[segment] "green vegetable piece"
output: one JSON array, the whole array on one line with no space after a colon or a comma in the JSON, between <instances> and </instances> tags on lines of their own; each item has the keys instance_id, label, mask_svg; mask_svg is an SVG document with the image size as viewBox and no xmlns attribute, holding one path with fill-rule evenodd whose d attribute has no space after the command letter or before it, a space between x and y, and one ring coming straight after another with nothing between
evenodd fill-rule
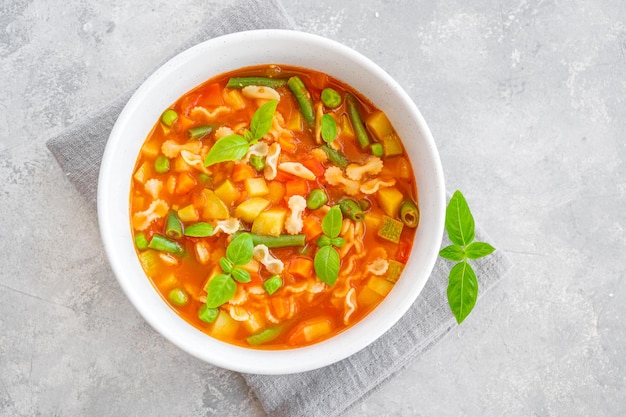
<instances>
[{"instance_id":1,"label":"green vegetable piece","mask_svg":"<svg viewBox=\"0 0 626 417\"><path fill-rule=\"evenodd\" d=\"M324 105L329 108L334 109L340 106L342 101L341 96L337 91L330 87L322 90L321 95L321 99Z\"/></svg>"},{"instance_id":2,"label":"green vegetable piece","mask_svg":"<svg viewBox=\"0 0 626 417\"><path fill-rule=\"evenodd\" d=\"M335 140L337 136L337 126L335 121L333 117L328 114L324 114L321 119L321 136L325 142L329 143Z\"/></svg>"},{"instance_id":3,"label":"green vegetable piece","mask_svg":"<svg viewBox=\"0 0 626 417\"><path fill-rule=\"evenodd\" d=\"M331 245L336 247L340 247L344 246L345 242L345 239L341 237L330 238L330 243Z\"/></svg>"},{"instance_id":4,"label":"green vegetable piece","mask_svg":"<svg viewBox=\"0 0 626 417\"><path fill-rule=\"evenodd\" d=\"M313 124L315 120L315 115L314 111L313 102L310 94L302 80L297 76L290 77L287 82L287 85L294 95L300 107L302 115L307 123Z\"/></svg>"},{"instance_id":5,"label":"green vegetable piece","mask_svg":"<svg viewBox=\"0 0 626 417\"><path fill-rule=\"evenodd\" d=\"M245 270L240 268L234 267L231 271L232 277L237 281L242 283L246 283L251 281L251 276L249 272Z\"/></svg>"},{"instance_id":6,"label":"green vegetable piece","mask_svg":"<svg viewBox=\"0 0 626 417\"><path fill-rule=\"evenodd\" d=\"M252 134L254 139L259 140L268 133L271 128L273 117L279 100L270 100L258 108L254 114L252 118L250 126L250 130Z\"/></svg>"},{"instance_id":7,"label":"green vegetable piece","mask_svg":"<svg viewBox=\"0 0 626 417\"><path fill-rule=\"evenodd\" d=\"M234 280L229 275L223 274L218 274L212 278L209 282L207 290L207 298L206 305L210 308L216 308L229 301L235 294L237 286Z\"/></svg>"},{"instance_id":8,"label":"green vegetable piece","mask_svg":"<svg viewBox=\"0 0 626 417\"><path fill-rule=\"evenodd\" d=\"M350 94L346 94L346 102L348 106L348 113L358 142L360 147L364 149L369 145L371 141L364 124L358 106L356 98Z\"/></svg>"},{"instance_id":9,"label":"green vegetable piece","mask_svg":"<svg viewBox=\"0 0 626 417\"><path fill-rule=\"evenodd\" d=\"M344 216L354 221L363 221L365 215L359 204L355 200L348 198L342 198L338 203L342 213Z\"/></svg>"},{"instance_id":10,"label":"green vegetable piece","mask_svg":"<svg viewBox=\"0 0 626 417\"><path fill-rule=\"evenodd\" d=\"M359 199L358 202L359 205L363 211L364 211L368 210L371 206L371 202L369 200L365 199Z\"/></svg>"},{"instance_id":11,"label":"green vegetable piece","mask_svg":"<svg viewBox=\"0 0 626 417\"><path fill-rule=\"evenodd\" d=\"M200 222L187 225L184 230L184 235L190 237L207 237L212 235L214 229L212 225L208 223L204 222Z\"/></svg>"},{"instance_id":12,"label":"green vegetable piece","mask_svg":"<svg viewBox=\"0 0 626 417\"><path fill-rule=\"evenodd\" d=\"M252 155L249 160L250 164L257 172L261 172L264 170L265 166L265 158L257 155Z\"/></svg>"},{"instance_id":13,"label":"green vegetable piece","mask_svg":"<svg viewBox=\"0 0 626 417\"><path fill-rule=\"evenodd\" d=\"M283 283L282 278L278 275L274 275L264 281L263 286L266 291L269 295L273 295L276 291L282 287Z\"/></svg>"},{"instance_id":14,"label":"green vegetable piece","mask_svg":"<svg viewBox=\"0 0 626 417\"><path fill-rule=\"evenodd\" d=\"M154 234L148 245L149 248L154 249L158 251L170 253L176 255L183 255L185 252L181 245L178 243L170 240L163 236L158 234Z\"/></svg>"},{"instance_id":15,"label":"green vegetable piece","mask_svg":"<svg viewBox=\"0 0 626 417\"><path fill-rule=\"evenodd\" d=\"M449 282L447 290L448 303L459 325L469 314L473 308L476 302L478 293L478 282L474 271L467 261L456 264L451 270L449 276Z\"/></svg>"},{"instance_id":16,"label":"green vegetable piece","mask_svg":"<svg viewBox=\"0 0 626 417\"><path fill-rule=\"evenodd\" d=\"M224 257L221 257L219 261L220 265L221 268L224 273L229 274L232 272L234 266L232 262L228 259Z\"/></svg>"},{"instance_id":17,"label":"green vegetable piece","mask_svg":"<svg viewBox=\"0 0 626 417\"><path fill-rule=\"evenodd\" d=\"M149 243L144 233L140 233L136 235L135 235L134 239L135 245L139 250L144 250L148 248Z\"/></svg>"},{"instance_id":18,"label":"green vegetable piece","mask_svg":"<svg viewBox=\"0 0 626 417\"><path fill-rule=\"evenodd\" d=\"M329 239L329 237L325 235L321 235L316 241L316 243L319 247L330 246L332 242L330 237Z\"/></svg>"},{"instance_id":19,"label":"green vegetable piece","mask_svg":"<svg viewBox=\"0 0 626 417\"><path fill-rule=\"evenodd\" d=\"M400 217L402 221L407 227L412 228L416 228L418 225L420 216L418 207L412 200L408 199L404 200L400 207Z\"/></svg>"},{"instance_id":20,"label":"green vegetable piece","mask_svg":"<svg viewBox=\"0 0 626 417\"><path fill-rule=\"evenodd\" d=\"M385 278L389 281L393 283L397 282L397 281L401 274L404 268L404 264L393 259L388 259L388 268L386 272L386 276Z\"/></svg>"},{"instance_id":21,"label":"green vegetable piece","mask_svg":"<svg viewBox=\"0 0 626 417\"><path fill-rule=\"evenodd\" d=\"M285 234L277 236L269 236L254 234L250 234L254 246L261 244L265 245L269 248L294 247L301 247L305 245L306 241L306 234L301 234L293 235Z\"/></svg>"},{"instance_id":22,"label":"green vegetable piece","mask_svg":"<svg viewBox=\"0 0 626 417\"><path fill-rule=\"evenodd\" d=\"M211 148L205 157L204 164L207 167L220 162L241 160L247 153L249 148L249 143L243 136L234 134L220 138Z\"/></svg>"},{"instance_id":23,"label":"green vegetable piece","mask_svg":"<svg viewBox=\"0 0 626 417\"><path fill-rule=\"evenodd\" d=\"M489 244L484 242L472 242L464 249L468 259L478 259L487 256L495 251L495 248Z\"/></svg>"},{"instance_id":24,"label":"green vegetable piece","mask_svg":"<svg viewBox=\"0 0 626 417\"><path fill-rule=\"evenodd\" d=\"M175 240L180 239L183 235L183 227L181 221L174 210L170 210L166 217L166 222L165 235L170 238Z\"/></svg>"},{"instance_id":25,"label":"green vegetable piece","mask_svg":"<svg viewBox=\"0 0 626 417\"><path fill-rule=\"evenodd\" d=\"M442 258L457 262L466 259L466 254L463 248L453 244L444 248L440 250L439 254Z\"/></svg>"},{"instance_id":26,"label":"green vegetable piece","mask_svg":"<svg viewBox=\"0 0 626 417\"><path fill-rule=\"evenodd\" d=\"M189 140L196 140L200 139L209 134L214 130L214 126L208 125L201 125L203 126L198 126L190 128L187 131L187 135Z\"/></svg>"},{"instance_id":27,"label":"green vegetable piece","mask_svg":"<svg viewBox=\"0 0 626 417\"><path fill-rule=\"evenodd\" d=\"M378 231L378 236L379 236L392 242L397 243L399 242L400 238L404 225L402 222L385 215L383 217L382 223Z\"/></svg>"},{"instance_id":28,"label":"green vegetable piece","mask_svg":"<svg viewBox=\"0 0 626 417\"><path fill-rule=\"evenodd\" d=\"M238 235L231 241L226 250L226 257L236 266L249 264L253 256L254 246L253 239L249 233L242 233Z\"/></svg>"},{"instance_id":29,"label":"green vegetable piece","mask_svg":"<svg viewBox=\"0 0 626 417\"><path fill-rule=\"evenodd\" d=\"M337 237L341 230L343 219L341 210L339 206L336 205L331 208L322 221L321 228L325 235L331 238Z\"/></svg>"},{"instance_id":30,"label":"green vegetable piece","mask_svg":"<svg viewBox=\"0 0 626 417\"><path fill-rule=\"evenodd\" d=\"M283 325L278 325L278 326L267 328L256 334L249 336L246 340L249 344L255 346L267 343L272 341L278 337L282 333L283 329Z\"/></svg>"},{"instance_id":31,"label":"green vegetable piece","mask_svg":"<svg viewBox=\"0 0 626 417\"><path fill-rule=\"evenodd\" d=\"M167 109L162 113L161 117L161 121L165 126L170 127L172 126L174 122L178 119L178 115L176 111L172 109Z\"/></svg>"},{"instance_id":32,"label":"green vegetable piece","mask_svg":"<svg viewBox=\"0 0 626 417\"><path fill-rule=\"evenodd\" d=\"M199 175L198 173L198 178L201 182L205 183L209 183L211 181L211 177L208 174L204 173L200 173Z\"/></svg>"},{"instance_id":33,"label":"green vegetable piece","mask_svg":"<svg viewBox=\"0 0 626 417\"><path fill-rule=\"evenodd\" d=\"M166 157L163 155L159 155L155 160L154 165L155 171L158 173L163 174L169 172L170 168L170 160Z\"/></svg>"},{"instance_id":34,"label":"green vegetable piece","mask_svg":"<svg viewBox=\"0 0 626 417\"><path fill-rule=\"evenodd\" d=\"M349 162L342 153L334 149L333 149L326 145L322 145L320 148L327 154L329 160L336 165L342 168L346 168Z\"/></svg>"},{"instance_id":35,"label":"green vegetable piece","mask_svg":"<svg viewBox=\"0 0 626 417\"><path fill-rule=\"evenodd\" d=\"M474 220L464 196L457 190L451 198L446 209L445 226L449 237L452 242L461 246L465 246L472 242L475 236L474 225Z\"/></svg>"},{"instance_id":36,"label":"green vegetable piece","mask_svg":"<svg viewBox=\"0 0 626 417\"><path fill-rule=\"evenodd\" d=\"M380 143L373 143L370 148L372 155L379 157L383 157L384 155L384 148L382 144Z\"/></svg>"},{"instance_id":37,"label":"green vegetable piece","mask_svg":"<svg viewBox=\"0 0 626 417\"><path fill-rule=\"evenodd\" d=\"M211 323L214 322L219 314L219 309L215 308L210 308L205 304L200 307L200 308L198 312L198 318L202 321L207 323Z\"/></svg>"},{"instance_id":38,"label":"green vegetable piece","mask_svg":"<svg viewBox=\"0 0 626 417\"><path fill-rule=\"evenodd\" d=\"M231 88L240 89L247 86L261 86L275 88L284 87L287 83L287 79L275 79L264 77L234 77L229 79L228 83L226 85L227 88Z\"/></svg>"},{"instance_id":39,"label":"green vegetable piece","mask_svg":"<svg viewBox=\"0 0 626 417\"><path fill-rule=\"evenodd\" d=\"M181 289L179 288L174 288L169 292L168 297L171 303L172 303L178 306L182 306L186 304L188 301L188 297L186 293Z\"/></svg>"},{"instance_id":40,"label":"green vegetable piece","mask_svg":"<svg viewBox=\"0 0 626 417\"><path fill-rule=\"evenodd\" d=\"M317 277L323 282L330 286L334 285L338 277L340 265L340 259L337 250L330 246L322 246L317 252L314 258L314 267Z\"/></svg>"},{"instance_id":41,"label":"green vegetable piece","mask_svg":"<svg viewBox=\"0 0 626 417\"><path fill-rule=\"evenodd\" d=\"M328 202L328 197L322 189L317 188L312 190L307 197L306 204L308 209L313 210L318 209Z\"/></svg>"}]
</instances>

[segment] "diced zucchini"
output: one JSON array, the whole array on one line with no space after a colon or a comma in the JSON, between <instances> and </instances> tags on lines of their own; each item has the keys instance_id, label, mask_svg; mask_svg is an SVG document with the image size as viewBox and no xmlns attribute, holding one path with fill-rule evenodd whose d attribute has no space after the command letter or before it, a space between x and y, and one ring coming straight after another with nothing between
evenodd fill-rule
<instances>
[{"instance_id":1,"label":"diced zucchini","mask_svg":"<svg viewBox=\"0 0 626 417\"><path fill-rule=\"evenodd\" d=\"M226 205L211 189L205 189L202 191L205 199L202 217L204 220L221 219L229 219L229 211Z\"/></svg>"},{"instance_id":2,"label":"diced zucchini","mask_svg":"<svg viewBox=\"0 0 626 417\"><path fill-rule=\"evenodd\" d=\"M190 204L180 209L179 209L177 213L180 220L186 223L187 222L195 222L199 220L199 216L198 213L193 204Z\"/></svg>"},{"instance_id":3,"label":"diced zucchini","mask_svg":"<svg viewBox=\"0 0 626 417\"><path fill-rule=\"evenodd\" d=\"M252 233L261 235L278 236L282 233L287 214L287 210L282 208L274 208L269 210L261 212L254 220L251 230Z\"/></svg>"},{"instance_id":4,"label":"diced zucchini","mask_svg":"<svg viewBox=\"0 0 626 417\"><path fill-rule=\"evenodd\" d=\"M393 283L384 279L374 276L372 276L367 283L367 287L378 294L384 297L390 292L393 287Z\"/></svg>"},{"instance_id":5,"label":"diced zucchini","mask_svg":"<svg viewBox=\"0 0 626 417\"><path fill-rule=\"evenodd\" d=\"M243 202L236 207L235 212L235 216L248 223L253 223L257 216L264 210L265 210L270 203L268 200L260 197L254 197L250 199Z\"/></svg>"},{"instance_id":6,"label":"diced zucchini","mask_svg":"<svg viewBox=\"0 0 626 417\"><path fill-rule=\"evenodd\" d=\"M379 140L381 140L385 137L395 132L390 122L385 114L381 111L377 111L369 116L365 122L367 127L372 131Z\"/></svg>"},{"instance_id":7,"label":"diced zucchini","mask_svg":"<svg viewBox=\"0 0 626 417\"><path fill-rule=\"evenodd\" d=\"M395 219L398 215L399 209L404 199L403 194L399 190L394 187L389 187L387 188L381 188L377 193L378 201L385 214Z\"/></svg>"},{"instance_id":8,"label":"diced zucchini","mask_svg":"<svg viewBox=\"0 0 626 417\"><path fill-rule=\"evenodd\" d=\"M388 262L388 267L385 279L391 282L396 283L404 268L404 264L395 260L391 259Z\"/></svg>"},{"instance_id":9,"label":"diced zucchini","mask_svg":"<svg viewBox=\"0 0 626 417\"><path fill-rule=\"evenodd\" d=\"M231 206L240 198L240 192L229 179L227 179L217 187L214 191L215 193L226 205Z\"/></svg>"},{"instance_id":10,"label":"diced zucchini","mask_svg":"<svg viewBox=\"0 0 626 417\"><path fill-rule=\"evenodd\" d=\"M395 132L382 138L381 140L383 144L385 156L387 157L401 155L403 154L403 150L401 142L399 138Z\"/></svg>"},{"instance_id":11,"label":"diced zucchini","mask_svg":"<svg viewBox=\"0 0 626 417\"><path fill-rule=\"evenodd\" d=\"M404 225L401 221L396 220L388 216L383 216L382 223L381 227L378 230L378 235L383 238L395 243L399 242L400 238Z\"/></svg>"},{"instance_id":12,"label":"diced zucchini","mask_svg":"<svg viewBox=\"0 0 626 417\"><path fill-rule=\"evenodd\" d=\"M139 253L139 259L143 269L148 276L152 276L157 273L160 268L160 262L159 253L154 250L149 249Z\"/></svg>"},{"instance_id":13,"label":"diced zucchini","mask_svg":"<svg viewBox=\"0 0 626 417\"><path fill-rule=\"evenodd\" d=\"M267 195L269 192L267 184L263 177L254 177L252 178L247 178L245 181L245 187L247 192L250 197L258 197Z\"/></svg>"}]
</instances>

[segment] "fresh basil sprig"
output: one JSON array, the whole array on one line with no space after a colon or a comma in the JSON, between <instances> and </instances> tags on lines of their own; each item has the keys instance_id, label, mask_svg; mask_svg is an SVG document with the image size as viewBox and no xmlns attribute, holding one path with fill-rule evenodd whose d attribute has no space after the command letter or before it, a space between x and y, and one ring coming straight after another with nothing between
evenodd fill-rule
<instances>
[{"instance_id":1,"label":"fresh basil sprig","mask_svg":"<svg viewBox=\"0 0 626 417\"><path fill-rule=\"evenodd\" d=\"M328 143L334 141L337 136L337 126L335 121L332 116L328 114L324 114L321 119L321 135L324 141Z\"/></svg>"},{"instance_id":2,"label":"fresh basil sprig","mask_svg":"<svg viewBox=\"0 0 626 417\"><path fill-rule=\"evenodd\" d=\"M340 259L339 254L335 247L342 247L345 243L343 238L339 237L343 220L342 212L339 206L335 204L328 212L322 221L321 227L324 234L319 237L316 243L319 247L314 258L314 267L316 274L320 280L330 286L334 285L338 277L340 265Z\"/></svg>"},{"instance_id":3,"label":"fresh basil sprig","mask_svg":"<svg viewBox=\"0 0 626 417\"><path fill-rule=\"evenodd\" d=\"M491 254L496 248L485 242L474 242L475 234L475 225L474 220L466 200L461 192L457 189L451 198L446 209L445 226L449 239L453 244L442 249L439 253L441 257L458 263L450 271L447 291L448 303L459 325L470 313L475 305L478 293L478 284L475 273L468 260L474 260Z\"/></svg>"},{"instance_id":4,"label":"fresh basil sprig","mask_svg":"<svg viewBox=\"0 0 626 417\"><path fill-rule=\"evenodd\" d=\"M252 238L249 233L243 233L238 235L231 241L226 250L226 257L220 258L220 263L223 273L215 276L209 281L206 304L208 308L216 308L229 301L235 294L237 286L235 281L244 283L252 280L249 272L239 267L247 264L252 260L254 248Z\"/></svg>"},{"instance_id":5,"label":"fresh basil sprig","mask_svg":"<svg viewBox=\"0 0 626 417\"><path fill-rule=\"evenodd\" d=\"M207 167L220 162L231 161L235 161L243 158L247 153L251 144L255 143L268 133L271 128L273 117L279 100L271 100L259 107L254 114L251 120L250 130L244 130L244 136L235 134L226 136L217 140L205 157L204 164Z\"/></svg>"}]
</instances>

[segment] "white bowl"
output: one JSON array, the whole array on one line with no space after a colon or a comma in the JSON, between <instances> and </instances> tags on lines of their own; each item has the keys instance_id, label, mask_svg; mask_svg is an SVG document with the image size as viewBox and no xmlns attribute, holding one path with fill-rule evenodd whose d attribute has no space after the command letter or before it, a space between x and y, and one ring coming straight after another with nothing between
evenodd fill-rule
<instances>
[{"instance_id":1,"label":"white bowl","mask_svg":"<svg viewBox=\"0 0 626 417\"><path fill-rule=\"evenodd\" d=\"M110 135L101 165L98 192L98 213L101 236L112 268L122 288L132 303L153 328L183 350L211 364L240 372L260 374L287 374L320 368L345 358L366 347L394 325L414 302L426 283L436 260L442 237L445 212L445 197L443 173L437 149L428 127L416 106L400 86L384 71L371 61L348 47L325 38L301 32L278 30L261 30L236 33L216 38L197 45L176 56L151 75L134 94L121 113ZM164 302L142 270L133 245L129 216L129 196L133 168L143 142L163 110L185 93L213 76L242 67L271 63L300 66L324 72L352 86L385 112L403 141L415 171L421 217L410 258L402 276L382 303L360 322L336 336L311 346L289 350L269 351L237 347L212 338L184 321Z\"/></svg>"}]
</instances>

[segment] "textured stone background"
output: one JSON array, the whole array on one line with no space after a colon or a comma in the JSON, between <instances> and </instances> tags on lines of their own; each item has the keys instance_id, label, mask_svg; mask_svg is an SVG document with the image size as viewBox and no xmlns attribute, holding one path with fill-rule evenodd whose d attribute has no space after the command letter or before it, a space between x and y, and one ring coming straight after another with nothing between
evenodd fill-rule
<instances>
[{"instance_id":1,"label":"textured stone background","mask_svg":"<svg viewBox=\"0 0 626 417\"><path fill-rule=\"evenodd\" d=\"M622 0L454 0L450 1L296 0L284 4L301 29L336 39L368 56L393 75L415 100L432 129L440 150L449 190L462 189L479 224L490 234L495 245L510 254L517 266L476 308L467 321L391 381L343 416L626 416L626 261L626 166L626 3ZM46 139L142 80L168 52L228 1L159 0L140 2L120 0L2 0L0 6L0 363L0 416L264 416L239 376L211 367L189 356L156 334L141 318L125 298L107 266L99 238L96 217L67 180L44 145Z\"/></svg>"}]
</instances>

